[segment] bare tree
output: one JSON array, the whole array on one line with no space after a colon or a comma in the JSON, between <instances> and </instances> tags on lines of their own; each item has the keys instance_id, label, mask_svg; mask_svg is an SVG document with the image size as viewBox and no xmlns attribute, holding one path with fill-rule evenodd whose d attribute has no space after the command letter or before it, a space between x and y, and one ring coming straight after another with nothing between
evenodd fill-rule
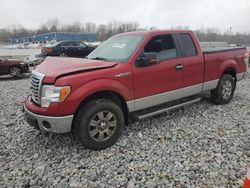
<instances>
[{"instance_id":1,"label":"bare tree","mask_svg":"<svg viewBox=\"0 0 250 188\"><path fill-rule=\"evenodd\" d=\"M97 29L96 24L92 22L87 22L85 25L85 32L90 33L95 33Z\"/></svg>"},{"instance_id":2,"label":"bare tree","mask_svg":"<svg viewBox=\"0 0 250 188\"><path fill-rule=\"evenodd\" d=\"M107 34L107 30L106 25L102 24L98 26L97 31L97 38L98 40L103 41L107 39L108 38Z\"/></svg>"},{"instance_id":3,"label":"bare tree","mask_svg":"<svg viewBox=\"0 0 250 188\"><path fill-rule=\"evenodd\" d=\"M46 24L50 32L57 32L59 28L59 20L56 18L52 18L48 20Z\"/></svg>"},{"instance_id":4,"label":"bare tree","mask_svg":"<svg viewBox=\"0 0 250 188\"><path fill-rule=\"evenodd\" d=\"M83 23L79 22L75 22L71 24L67 24L61 25L57 18L53 18L48 20L45 24L43 24L36 30L29 30L25 28L21 25L12 25L4 29L0 29L0 43L6 42L10 42L11 37L12 38L27 37L32 36L35 34L41 34L51 32L80 32L93 33L97 33L98 40L102 41L116 34L124 32L128 32L132 31L141 30L138 23L133 21L129 22L123 22L114 20L105 24L96 25L96 24L91 22ZM222 34L219 29L215 28L206 28L202 27L195 31L200 41L224 41L231 42L235 44L250 44L250 32L241 33L237 32L230 35L230 31L229 29ZM189 26L183 26L173 27L172 25L172 29L189 29ZM155 29L155 26L150 28Z\"/></svg>"},{"instance_id":5,"label":"bare tree","mask_svg":"<svg viewBox=\"0 0 250 188\"><path fill-rule=\"evenodd\" d=\"M97 28L97 32L100 40L105 40L111 36L120 33L134 31L138 30L139 26L140 25L136 22L119 22L115 20L111 22L109 22L105 25L101 25Z\"/></svg>"},{"instance_id":6,"label":"bare tree","mask_svg":"<svg viewBox=\"0 0 250 188\"><path fill-rule=\"evenodd\" d=\"M48 27L44 24L40 26L36 33L39 34L48 33L50 31Z\"/></svg>"}]
</instances>

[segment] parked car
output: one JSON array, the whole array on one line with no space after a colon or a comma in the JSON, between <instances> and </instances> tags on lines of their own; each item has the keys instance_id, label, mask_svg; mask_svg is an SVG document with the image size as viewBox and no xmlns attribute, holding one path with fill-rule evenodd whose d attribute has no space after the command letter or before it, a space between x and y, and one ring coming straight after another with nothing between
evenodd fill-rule
<instances>
[{"instance_id":1,"label":"parked car","mask_svg":"<svg viewBox=\"0 0 250 188\"><path fill-rule=\"evenodd\" d=\"M28 73L29 71L28 65L26 64L22 61L18 60L14 60L0 59L0 75L6 75L10 74L11 76L16 77L20 76L23 73Z\"/></svg>"},{"instance_id":2,"label":"parked car","mask_svg":"<svg viewBox=\"0 0 250 188\"><path fill-rule=\"evenodd\" d=\"M72 131L85 147L96 150L107 148L116 142L121 135L124 125L128 123L130 119L139 120L174 109L195 103L201 100L200 95L205 91L211 91L211 102L218 104L228 104L233 97L237 82L245 78L247 71L247 52L245 47L236 47L214 48L203 50L195 34L191 31L175 31L169 30L147 31L125 33L114 36L103 43L84 59L70 58L61 58L49 57L31 72L31 89L32 95L28 96L24 104L24 109L28 123L40 130L58 133L63 133Z\"/></svg>"},{"instance_id":3,"label":"parked car","mask_svg":"<svg viewBox=\"0 0 250 188\"><path fill-rule=\"evenodd\" d=\"M81 42L75 41L64 41L60 42L57 42L53 44L47 46L42 49L42 55L45 56L60 56L77 57L84 57L86 56L96 48L95 46L89 46Z\"/></svg>"},{"instance_id":4,"label":"parked car","mask_svg":"<svg viewBox=\"0 0 250 188\"><path fill-rule=\"evenodd\" d=\"M45 57L43 56L42 55L42 54L38 54L36 55L32 55L26 58L24 61L29 67L33 67L38 65L44 61Z\"/></svg>"}]
</instances>

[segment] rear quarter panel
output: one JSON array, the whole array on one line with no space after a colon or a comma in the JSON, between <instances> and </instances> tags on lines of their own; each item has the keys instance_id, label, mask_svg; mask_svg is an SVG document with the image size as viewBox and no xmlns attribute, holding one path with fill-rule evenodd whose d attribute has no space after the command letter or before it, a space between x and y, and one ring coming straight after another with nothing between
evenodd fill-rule
<instances>
[{"instance_id":1,"label":"rear quarter panel","mask_svg":"<svg viewBox=\"0 0 250 188\"><path fill-rule=\"evenodd\" d=\"M246 70L246 64L244 60L244 55L247 51L243 49L232 50L216 52L208 53L204 53L205 65L205 76L204 78L205 82L208 81L219 79L225 70L232 68L236 71L236 74L247 71Z\"/></svg>"}]
</instances>

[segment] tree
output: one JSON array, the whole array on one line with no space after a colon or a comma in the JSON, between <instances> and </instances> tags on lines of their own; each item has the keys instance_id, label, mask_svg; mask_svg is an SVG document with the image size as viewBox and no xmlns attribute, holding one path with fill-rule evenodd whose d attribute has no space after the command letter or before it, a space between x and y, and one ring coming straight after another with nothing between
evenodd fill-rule
<instances>
[{"instance_id":1,"label":"tree","mask_svg":"<svg viewBox=\"0 0 250 188\"><path fill-rule=\"evenodd\" d=\"M50 31L48 27L44 24L40 26L36 33L39 34L48 33Z\"/></svg>"},{"instance_id":2,"label":"tree","mask_svg":"<svg viewBox=\"0 0 250 188\"><path fill-rule=\"evenodd\" d=\"M91 22L84 23L78 22L74 22L71 24L67 24L61 25L57 18L53 18L48 20L45 24L41 24L39 28L35 30L31 30L27 29L21 25L12 25L4 29L0 29L0 42L5 43L10 42L11 37L12 38L27 37L32 36L36 34L41 34L51 32L80 32L93 33L97 33L97 40L103 41L112 36L119 33L140 30L138 22L129 21L131 22L123 22L114 20L105 24L96 25L95 23ZM241 33L237 32L230 36L229 29L222 34L218 28L208 28L202 27L195 32L201 42L205 41L209 42L222 41L231 42L235 44L250 44L250 32ZM173 27L172 25L172 29L188 29L188 26L183 26ZM150 28L155 29L154 26Z\"/></svg>"},{"instance_id":3,"label":"tree","mask_svg":"<svg viewBox=\"0 0 250 188\"><path fill-rule=\"evenodd\" d=\"M48 20L46 24L50 32L57 32L59 28L59 20L56 18L52 18Z\"/></svg>"},{"instance_id":4,"label":"tree","mask_svg":"<svg viewBox=\"0 0 250 188\"><path fill-rule=\"evenodd\" d=\"M90 33L95 33L97 31L96 24L91 22L87 22L85 25L85 32Z\"/></svg>"}]
</instances>

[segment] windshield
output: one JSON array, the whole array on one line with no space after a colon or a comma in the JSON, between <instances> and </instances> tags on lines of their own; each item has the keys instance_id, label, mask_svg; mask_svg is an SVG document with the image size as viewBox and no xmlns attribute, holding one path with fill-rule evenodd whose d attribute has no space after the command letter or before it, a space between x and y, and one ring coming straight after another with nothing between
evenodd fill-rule
<instances>
[{"instance_id":1,"label":"windshield","mask_svg":"<svg viewBox=\"0 0 250 188\"><path fill-rule=\"evenodd\" d=\"M104 42L86 57L89 59L104 60L110 61L123 62L124 62L128 61L134 51L135 51L139 44L142 40L144 36L140 35L122 35L118 36L114 36L110 38L106 41Z\"/></svg>"}]
</instances>

